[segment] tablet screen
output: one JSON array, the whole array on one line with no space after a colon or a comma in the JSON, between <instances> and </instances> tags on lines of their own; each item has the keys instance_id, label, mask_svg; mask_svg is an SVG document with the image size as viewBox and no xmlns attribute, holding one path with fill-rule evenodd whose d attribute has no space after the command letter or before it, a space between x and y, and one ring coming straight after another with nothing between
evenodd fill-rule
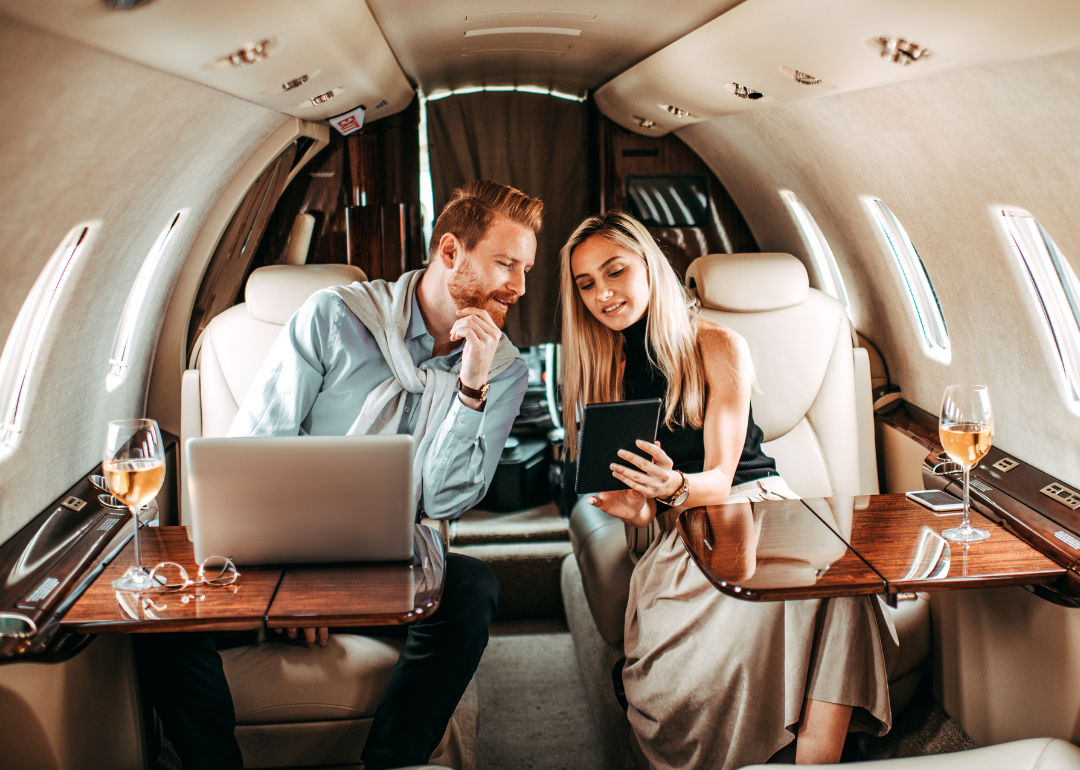
<instances>
[{"instance_id":1,"label":"tablet screen","mask_svg":"<svg viewBox=\"0 0 1080 770\"><path fill-rule=\"evenodd\" d=\"M628 464L617 455L621 448L649 457L635 446L637 440L655 442L662 401L657 399L591 404L585 407L578 447L575 490L579 494L622 490L627 488L625 484L614 477L610 468L611 463Z\"/></svg>"}]
</instances>

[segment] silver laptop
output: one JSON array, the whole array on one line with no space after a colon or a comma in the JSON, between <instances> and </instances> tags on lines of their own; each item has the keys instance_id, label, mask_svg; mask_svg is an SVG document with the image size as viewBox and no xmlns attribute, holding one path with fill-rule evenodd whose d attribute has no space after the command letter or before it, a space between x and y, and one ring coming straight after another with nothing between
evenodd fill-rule
<instances>
[{"instance_id":1,"label":"silver laptop","mask_svg":"<svg viewBox=\"0 0 1080 770\"><path fill-rule=\"evenodd\" d=\"M238 565L282 564L404 560L411 558L415 517L412 488L412 437L405 435L375 436L257 438L191 438L185 446L195 556L198 561L212 555L231 556Z\"/></svg>"}]
</instances>

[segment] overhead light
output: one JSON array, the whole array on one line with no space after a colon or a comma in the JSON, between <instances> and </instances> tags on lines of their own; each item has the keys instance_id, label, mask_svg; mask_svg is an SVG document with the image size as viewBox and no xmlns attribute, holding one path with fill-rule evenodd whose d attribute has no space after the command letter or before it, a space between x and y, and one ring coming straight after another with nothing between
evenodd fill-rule
<instances>
[{"instance_id":1,"label":"overhead light","mask_svg":"<svg viewBox=\"0 0 1080 770\"><path fill-rule=\"evenodd\" d=\"M786 66L780 66L781 73L802 85L812 86L821 84L822 80L811 75Z\"/></svg>"},{"instance_id":2,"label":"overhead light","mask_svg":"<svg viewBox=\"0 0 1080 770\"><path fill-rule=\"evenodd\" d=\"M247 66L266 59L279 45L276 39L269 38L256 42L250 41L238 50L204 65L205 70L222 71Z\"/></svg>"},{"instance_id":3,"label":"overhead light","mask_svg":"<svg viewBox=\"0 0 1080 770\"><path fill-rule=\"evenodd\" d=\"M581 29L538 26L534 27L518 26L520 27L497 27L468 30L464 32L464 37L470 37L507 34L541 34L571 36L579 36L583 33Z\"/></svg>"},{"instance_id":4,"label":"overhead light","mask_svg":"<svg viewBox=\"0 0 1080 770\"><path fill-rule=\"evenodd\" d=\"M688 111L669 104L661 104L659 106L670 114L680 119L697 117Z\"/></svg>"},{"instance_id":5,"label":"overhead light","mask_svg":"<svg viewBox=\"0 0 1080 770\"><path fill-rule=\"evenodd\" d=\"M723 84L726 89L737 97L742 99L753 100L757 100L763 98L764 94L748 86L741 85L733 82Z\"/></svg>"},{"instance_id":6,"label":"overhead light","mask_svg":"<svg viewBox=\"0 0 1080 770\"><path fill-rule=\"evenodd\" d=\"M315 97L309 100L311 104L317 106L326 102L334 98L336 94L334 90L331 90Z\"/></svg>"},{"instance_id":7,"label":"overhead light","mask_svg":"<svg viewBox=\"0 0 1080 770\"><path fill-rule=\"evenodd\" d=\"M887 59L891 62L900 66L906 66L932 54L929 50L919 45L901 38L886 36L881 36L868 41L870 45L879 48L881 58Z\"/></svg>"},{"instance_id":8,"label":"overhead light","mask_svg":"<svg viewBox=\"0 0 1080 770\"><path fill-rule=\"evenodd\" d=\"M635 123L636 122L639 127L647 129L651 129L656 127L656 123L654 121L638 116L631 116Z\"/></svg>"},{"instance_id":9,"label":"overhead light","mask_svg":"<svg viewBox=\"0 0 1080 770\"><path fill-rule=\"evenodd\" d=\"M297 78L289 81L281 85L281 90L285 92L292 90L308 82L309 76L305 74Z\"/></svg>"}]
</instances>

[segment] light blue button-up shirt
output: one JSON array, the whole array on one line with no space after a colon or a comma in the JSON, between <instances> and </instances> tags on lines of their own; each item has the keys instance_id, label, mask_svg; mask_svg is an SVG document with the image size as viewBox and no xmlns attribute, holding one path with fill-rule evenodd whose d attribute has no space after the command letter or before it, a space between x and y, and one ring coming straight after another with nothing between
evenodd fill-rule
<instances>
[{"instance_id":1,"label":"light blue button-up shirt","mask_svg":"<svg viewBox=\"0 0 1080 770\"><path fill-rule=\"evenodd\" d=\"M324 290L312 296L291 318L276 341L244 399L227 435L235 436L345 435L354 423L370 391L393 375L373 336L336 294ZM454 519L484 497L497 468L499 458L527 388L528 370L523 360L517 359L491 380L483 412L466 407L456 395L430 446L423 467L422 510L432 518ZM432 358L434 338L429 334L414 295L405 345L417 367L448 371L460 360L464 342L447 355ZM422 394L408 394L398 434L413 434Z\"/></svg>"}]
</instances>

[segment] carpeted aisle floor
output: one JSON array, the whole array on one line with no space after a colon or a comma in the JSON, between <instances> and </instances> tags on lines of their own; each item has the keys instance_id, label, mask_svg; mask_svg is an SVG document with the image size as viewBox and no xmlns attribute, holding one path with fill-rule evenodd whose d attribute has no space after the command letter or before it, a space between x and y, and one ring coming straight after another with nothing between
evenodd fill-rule
<instances>
[{"instance_id":1,"label":"carpeted aisle floor","mask_svg":"<svg viewBox=\"0 0 1080 770\"><path fill-rule=\"evenodd\" d=\"M496 625L476 676L479 699L480 770L590 770L604 766L599 751L600 742L589 714L569 632L558 624L505 623Z\"/></svg>"}]
</instances>

